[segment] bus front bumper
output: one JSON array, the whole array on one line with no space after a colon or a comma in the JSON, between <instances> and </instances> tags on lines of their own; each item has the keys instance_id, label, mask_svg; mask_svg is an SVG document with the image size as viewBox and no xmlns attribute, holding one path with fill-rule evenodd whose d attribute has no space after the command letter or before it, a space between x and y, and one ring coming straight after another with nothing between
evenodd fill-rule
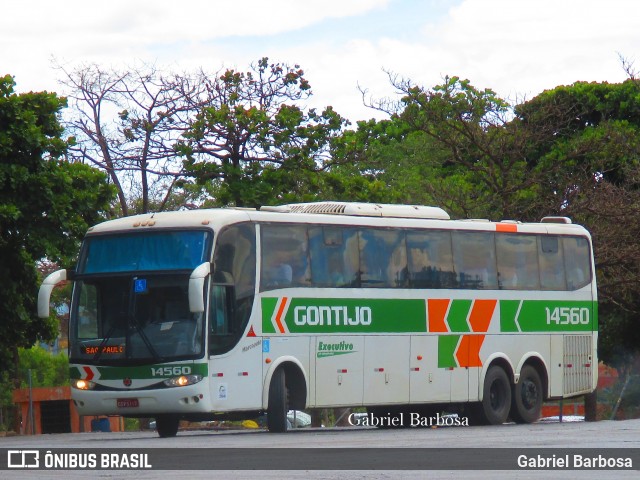
<instances>
[{"instance_id":1,"label":"bus front bumper","mask_svg":"<svg viewBox=\"0 0 640 480\"><path fill-rule=\"evenodd\" d=\"M72 387L72 399L80 415L112 415L135 416L143 417L169 413L176 414L202 413L211 411L211 405L205 381L197 384L181 387L148 390L106 391L80 390Z\"/></svg>"}]
</instances>

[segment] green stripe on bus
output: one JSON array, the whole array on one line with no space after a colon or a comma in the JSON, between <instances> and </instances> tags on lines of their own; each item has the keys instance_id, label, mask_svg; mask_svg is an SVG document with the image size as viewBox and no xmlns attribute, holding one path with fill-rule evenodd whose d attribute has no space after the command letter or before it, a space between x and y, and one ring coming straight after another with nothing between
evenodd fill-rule
<instances>
[{"instance_id":1,"label":"green stripe on bus","mask_svg":"<svg viewBox=\"0 0 640 480\"><path fill-rule=\"evenodd\" d=\"M261 301L263 316L262 329L263 333L270 334L276 333L275 328L271 321L272 316L275 311L276 306L279 298L262 297Z\"/></svg>"},{"instance_id":2,"label":"green stripe on bus","mask_svg":"<svg viewBox=\"0 0 640 480\"><path fill-rule=\"evenodd\" d=\"M118 380L126 378L135 379L151 379L156 378L160 379L189 374L198 374L204 377L208 376L208 363L181 363L179 364L163 364L140 366L115 367L99 366L90 367L95 370L100 374L94 378L100 380ZM69 369L70 377L72 379L86 378L86 372L83 371L83 367L78 365L71 365Z\"/></svg>"},{"instance_id":3,"label":"green stripe on bus","mask_svg":"<svg viewBox=\"0 0 640 480\"><path fill-rule=\"evenodd\" d=\"M470 331L467 320L472 303L472 300L453 300L450 307L447 317L447 323L451 332L459 332L461 333Z\"/></svg>"},{"instance_id":4,"label":"green stripe on bus","mask_svg":"<svg viewBox=\"0 0 640 480\"><path fill-rule=\"evenodd\" d=\"M442 335L438 337L438 368L453 368L458 366L455 358L455 351L460 339L460 335Z\"/></svg>"},{"instance_id":5,"label":"green stripe on bus","mask_svg":"<svg viewBox=\"0 0 640 480\"><path fill-rule=\"evenodd\" d=\"M515 320L521 301L519 300L504 300L499 302L500 304L500 332L517 332L518 330Z\"/></svg>"},{"instance_id":6,"label":"green stripe on bus","mask_svg":"<svg viewBox=\"0 0 640 480\"><path fill-rule=\"evenodd\" d=\"M293 298L283 313L282 321L290 333L399 333L426 332L426 310L425 301L421 299L398 300L394 299L335 299L313 298ZM274 333L272 322L278 299L272 299L262 298L262 315L263 333Z\"/></svg>"},{"instance_id":7,"label":"green stripe on bus","mask_svg":"<svg viewBox=\"0 0 640 480\"><path fill-rule=\"evenodd\" d=\"M501 316L501 331L505 333L518 332L583 332L597 329L597 311L594 307L595 303L591 301L563 301L529 300L522 302L521 307L519 301L500 301Z\"/></svg>"}]
</instances>

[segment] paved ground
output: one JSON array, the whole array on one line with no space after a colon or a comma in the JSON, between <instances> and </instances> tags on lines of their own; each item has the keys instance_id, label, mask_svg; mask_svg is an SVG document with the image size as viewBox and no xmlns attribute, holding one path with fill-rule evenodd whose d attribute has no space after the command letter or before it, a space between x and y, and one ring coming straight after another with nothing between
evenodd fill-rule
<instances>
[{"instance_id":1,"label":"paved ground","mask_svg":"<svg viewBox=\"0 0 640 480\"><path fill-rule=\"evenodd\" d=\"M491 448L482 454L501 454L498 448L521 449L528 455L542 448L558 450L570 448L589 449L591 453L611 448L635 449L640 453L640 420L619 421L551 423L547 422L530 425L512 425L480 427L411 428L394 430L381 430L370 428L302 429L283 434L271 434L261 431L225 431L218 432L207 430L180 432L176 438L161 439L153 432L95 433L24 436L0 438L0 449L72 449L87 448L97 451L108 449L124 449L131 452L148 448L167 448L169 453L184 452L185 465L176 466L184 471L82 471L0 471L0 478L30 479L35 478L88 478L129 478L144 479L181 477L190 479L197 478L324 479L366 479L461 478L504 479L517 478L608 478L638 478L638 471L549 470L539 471L524 470L504 471L476 470L455 470L456 455L469 453L465 448ZM279 448L279 458L287 458L287 452L296 455L293 449L362 448L425 448L451 459L451 470L428 471L384 470L355 471L351 470L262 470L258 471L240 470L213 471L189 470L189 454L196 448L242 449L228 451L230 461L242 465L244 455L261 455L263 451L253 449ZM384 463L372 461L372 465L384 468ZM634 465L634 469L640 469L640 465ZM379 456L386 451L378 451Z\"/></svg>"}]
</instances>

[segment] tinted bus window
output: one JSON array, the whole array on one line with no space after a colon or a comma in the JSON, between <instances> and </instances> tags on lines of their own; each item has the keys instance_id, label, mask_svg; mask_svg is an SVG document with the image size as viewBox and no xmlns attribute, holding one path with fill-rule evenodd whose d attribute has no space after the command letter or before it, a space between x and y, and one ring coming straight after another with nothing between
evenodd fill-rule
<instances>
[{"instance_id":1,"label":"tinted bus window","mask_svg":"<svg viewBox=\"0 0 640 480\"><path fill-rule=\"evenodd\" d=\"M547 290L566 290L566 286L564 266L562 250L560 243L559 238L554 236L539 236L539 261L541 288Z\"/></svg>"},{"instance_id":2,"label":"tinted bus window","mask_svg":"<svg viewBox=\"0 0 640 480\"><path fill-rule=\"evenodd\" d=\"M487 232L395 229L267 224L262 226L262 267L261 290L292 287L426 288L436 289L459 288L465 289L556 290L577 289L589 284L592 280L589 244L587 238Z\"/></svg>"},{"instance_id":3,"label":"tinted bus window","mask_svg":"<svg viewBox=\"0 0 640 480\"><path fill-rule=\"evenodd\" d=\"M452 232L452 238L454 265L455 271L458 277L458 288L475 289L497 289L497 277L495 253L494 234L489 232Z\"/></svg>"},{"instance_id":4,"label":"tinted bus window","mask_svg":"<svg viewBox=\"0 0 640 480\"><path fill-rule=\"evenodd\" d=\"M192 270L206 260L209 254L210 232L201 230L186 230L184 231L161 231L107 235L97 235L93 237L87 237L84 243L84 254L81 259L78 273L97 273L172 270Z\"/></svg>"},{"instance_id":5,"label":"tinted bus window","mask_svg":"<svg viewBox=\"0 0 640 480\"><path fill-rule=\"evenodd\" d=\"M362 287L399 288L405 286L407 282L407 268L406 247L404 233L397 230L363 229L359 231L360 262L360 279Z\"/></svg>"},{"instance_id":6,"label":"tinted bus window","mask_svg":"<svg viewBox=\"0 0 640 480\"><path fill-rule=\"evenodd\" d=\"M564 254L564 263L566 272L567 286L569 290L575 290L583 287L590 283L591 279L591 275L589 245L587 239L580 237L563 237L562 242Z\"/></svg>"},{"instance_id":7,"label":"tinted bus window","mask_svg":"<svg viewBox=\"0 0 640 480\"><path fill-rule=\"evenodd\" d=\"M247 223L225 228L218 236L214 259L214 283L232 283L235 287L238 298L252 297L255 291L256 261L255 226Z\"/></svg>"},{"instance_id":8,"label":"tinted bus window","mask_svg":"<svg viewBox=\"0 0 640 480\"><path fill-rule=\"evenodd\" d=\"M300 287L310 286L311 282L308 250L307 227L302 225L296 226L274 224L270 225L261 225L261 263L262 267L261 274L261 291L277 288Z\"/></svg>"},{"instance_id":9,"label":"tinted bus window","mask_svg":"<svg viewBox=\"0 0 640 480\"><path fill-rule=\"evenodd\" d=\"M455 288L457 284L453 266L453 259L451 245L451 232L439 231L428 231L426 232L408 232L406 236L409 277L411 288Z\"/></svg>"},{"instance_id":10,"label":"tinted bus window","mask_svg":"<svg viewBox=\"0 0 640 480\"><path fill-rule=\"evenodd\" d=\"M357 237L355 229L339 227L310 227L309 232L309 242L312 284L316 287L342 287L355 286L359 270L359 258L357 248Z\"/></svg>"},{"instance_id":11,"label":"tinted bus window","mask_svg":"<svg viewBox=\"0 0 640 480\"><path fill-rule=\"evenodd\" d=\"M535 235L520 235L496 234L496 250L498 273L499 288L504 289L538 289L540 285L538 263L537 240Z\"/></svg>"}]
</instances>

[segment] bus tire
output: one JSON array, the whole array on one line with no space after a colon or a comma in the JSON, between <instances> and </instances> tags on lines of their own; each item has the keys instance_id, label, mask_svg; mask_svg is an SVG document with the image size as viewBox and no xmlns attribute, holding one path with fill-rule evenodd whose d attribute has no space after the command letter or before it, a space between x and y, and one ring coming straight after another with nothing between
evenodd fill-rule
<instances>
[{"instance_id":1,"label":"bus tire","mask_svg":"<svg viewBox=\"0 0 640 480\"><path fill-rule=\"evenodd\" d=\"M160 415L156 417L156 429L159 436L162 438L176 437L179 425L179 417L175 415Z\"/></svg>"},{"instance_id":2,"label":"bus tire","mask_svg":"<svg viewBox=\"0 0 640 480\"><path fill-rule=\"evenodd\" d=\"M476 405L476 411L474 417L482 424L498 425L504 423L507 419L509 415L511 407L511 387L509 379L504 369L499 366L495 365L489 368L485 377L483 388L483 398L482 402Z\"/></svg>"},{"instance_id":3,"label":"bus tire","mask_svg":"<svg viewBox=\"0 0 640 480\"><path fill-rule=\"evenodd\" d=\"M538 421L541 415L543 400L543 388L541 379L537 369L530 365L525 365L521 371L518 383L514 385L514 389L512 397L511 417L517 423L532 423Z\"/></svg>"},{"instance_id":4,"label":"bus tire","mask_svg":"<svg viewBox=\"0 0 640 480\"><path fill-rule=\"evenodd\" d=\"M272 377L269 389L267 416L267 427L269 432L276 433L286 432L288 427L287 413L288 411L288 396L285 373L284 369L278 368L274 373Z\"/></svg>"}]
</instances>

